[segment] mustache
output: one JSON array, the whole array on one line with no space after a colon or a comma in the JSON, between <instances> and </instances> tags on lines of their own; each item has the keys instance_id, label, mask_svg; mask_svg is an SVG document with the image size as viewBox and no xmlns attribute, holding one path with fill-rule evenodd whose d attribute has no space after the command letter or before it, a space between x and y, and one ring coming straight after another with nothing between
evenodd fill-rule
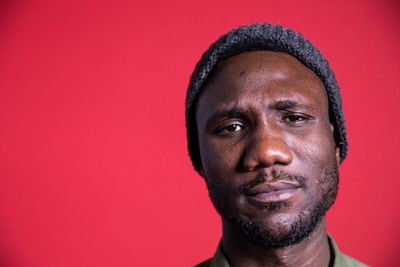
<instances>
[{"instance_id":1,"label":"mustache","mask_svg":"<svg viewBox=\"0 0 400 267\"><path fill-rule=\"evenodd\" d=\"M309 179L305 176L297 174L292 174L286 171L282 170L273 170L269 173L261 172L257 174L255 178L239 187L239 191L241 194L245 194L249 190L254 187L258 186L260 184L264 183L267 179L275 182L276 181L283 181L294 182L298 183L300 187L305 187L308 180Z\"/></svg>"}]
</instances>

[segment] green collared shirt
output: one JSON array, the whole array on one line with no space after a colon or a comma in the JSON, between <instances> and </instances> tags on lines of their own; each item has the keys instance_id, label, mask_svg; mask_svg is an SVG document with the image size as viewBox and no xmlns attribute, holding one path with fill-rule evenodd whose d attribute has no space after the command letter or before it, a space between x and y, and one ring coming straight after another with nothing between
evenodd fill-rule
<instances>
[{"instance_id":1,"label":"green collared shirt","mask_svg":"<svg viewBox=\"0 0 400 267\"><path fill-rule=\"evenodd\" d=\"M329 244L334 258L332 267L365 267L368 266L340 252L336 244L333 239L328 236ZM195 266L197 267L230 267L230 266L226 258L223 253L221 248L221 244L220 244L217 249L217 250L212 258L198 265Z\"/></svg>"}]
</instances>

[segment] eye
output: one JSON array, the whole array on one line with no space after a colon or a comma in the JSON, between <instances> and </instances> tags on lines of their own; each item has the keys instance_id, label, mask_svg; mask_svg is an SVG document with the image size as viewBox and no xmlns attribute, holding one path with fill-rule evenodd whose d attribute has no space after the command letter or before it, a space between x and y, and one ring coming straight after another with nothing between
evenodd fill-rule
<instances>
[{"instance_id":1,"label":"eye","mask_svg":"<svg viewBox=\"0 0 400 267\"><path fill-rule=\"evenodd\" d=\"M283 119L285 120L283 121L289 122L293 122L302 121L306 119L306 118L303 117L299 115L291 114L293 115L286 115Z\"/></svg>"},{"instance_id":2,"label":"eye","mask_svg":"<svg viewBox=\"0 0 400 267\"><path fill-rule=\"evenodd\" d=\"M231 124L233 125L229 125L225 127L225 130L229 132L236 132L242 130L243 126L242 128L242 125L238 124Z\"/></svg>"},{"instance_id":3,"label":"eye","mask_svg":"<svg viewBox=\"0 0 400 267\"><path fill-rule=\"evenodd\" d=\"M309 121L310 120L312 120L312 117L308 115L304 114L294 113L287 113L289 114L284 114L282 118L282 121L287 124L292 125L298 126L303 124Z\"/></svg>"},{"instance_id":4,"label":"eye","mask_svg":"<svg viewBox=\"0 0 400 267\"><path fill-rule=\"evenodd\" d=\"M216 134L221 136L225 136L234 135L239 132L244 130L245 127L243 123L239 122L233 122L231 123L225 123L217 128L215 131Z\"/></svg>"}]
</instances>

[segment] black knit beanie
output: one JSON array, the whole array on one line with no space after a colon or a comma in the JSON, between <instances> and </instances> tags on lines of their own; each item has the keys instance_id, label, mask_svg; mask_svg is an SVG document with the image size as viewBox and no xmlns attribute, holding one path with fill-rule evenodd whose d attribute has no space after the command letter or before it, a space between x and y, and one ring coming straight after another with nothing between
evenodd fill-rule
<instances>
[{"instance_id":1,"label":"black knit beanie","mask_svg":"<svg viewBox=\"0 0 400 267\"><path fill-rule=\"evenodd\" d=\"M195 169L200 173L201 167L201 163L195 114L196 104L202 88L210 74L219 61L247 51L266 50L280 52L284 52L295 57L318 75L325 87L328 95L330 120L334 127L334 137L336 144L340 149L340 161L342 162L346 157L348 146L347 142L345 125L341 99L337 82L329 65L318 49L314 46L300 34L289 29L282 28L280 25L262 24L254 24L246 26L242 26L223 35L214 43L210 47L202 56L200 60L197 64L191 77L186 96L186 124L189 154Z\"/></svg>"}]
</instances>

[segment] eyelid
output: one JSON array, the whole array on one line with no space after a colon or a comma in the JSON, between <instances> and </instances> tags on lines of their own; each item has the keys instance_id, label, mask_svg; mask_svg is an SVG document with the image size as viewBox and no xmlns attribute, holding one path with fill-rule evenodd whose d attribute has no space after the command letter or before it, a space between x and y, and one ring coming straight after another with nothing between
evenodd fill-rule
<instances>
[{"instance_id":1,"label":"eyelid","mask_svg":"<svg viewBox=\"0 0 400 267\"><path fill-rule=\"evenodd\" d=\"M213 129L213 132L218 135L222 135L221 133L229 127L235 125L239 125L242 127L242 131L245 127L246 129L246 125L244 121L240 119L236 118L232 119L226 119L217 124L219 125ZM231 133L240 132L238 131L231 131L233 132L228 131L227 133Z\"/></svg>"},{"instance_id":2,"label":"eyelid","mask_svg":"<svg viewBox=\"0 0 400 267\"><path fill-rule=\"evenodd\" d=\"M284 122L293 124L297 124L304 123L308 121L316 119L314 117L308 114L299 112L289 111L286 110L281 116L282 120L289 117L290 116L296 116L300 118L301 118L301 120L291 121L284 121Z\"/></svg>"},{"instance_id":3,"label":"eyelid","mask_svg":"<svg viewBox=\"0 0 400 267\"><path fill-rule=\"evenodd\" d=\"M235 109L231 109L227 111L222 111L218 112L213 116L209 119L207 128L211 130L212 131L223 124L227 122L236 121L243 124L248 124L249 121L251 121L248 114L246 114L243 110Z\"/></svg>"}]
</instances>

